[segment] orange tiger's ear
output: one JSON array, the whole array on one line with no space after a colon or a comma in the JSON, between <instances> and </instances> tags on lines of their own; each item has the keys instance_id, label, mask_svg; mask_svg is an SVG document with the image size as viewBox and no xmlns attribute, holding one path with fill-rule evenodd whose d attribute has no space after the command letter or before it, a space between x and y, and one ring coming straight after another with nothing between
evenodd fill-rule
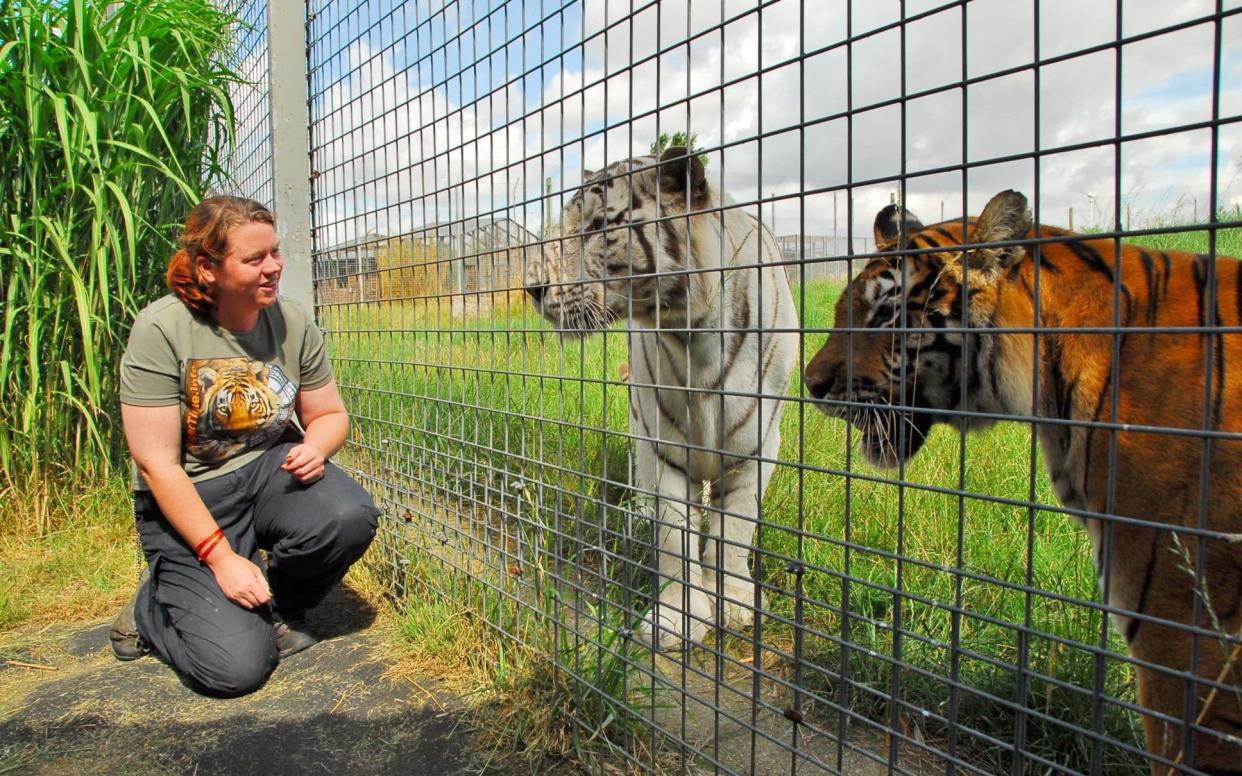
<instances>
[{"instance_id":1,"label":"orange tiger's ear","mask_svg":"<svg viewBox=\"0 0 1242 776\"><path fill-rule=\"evenodd\" d=\"M971 238L971 243L987 243L1020 240L1026 237L1033 224L1026 197L1022 194L1013 190L1006 190L995 195L985 206L976 223ZM1019 245L980 249L969 252L969 264L972 269L992 270L996 268L1007 269L1025 256L1025 249Z\"/></svg>"},{"instance_id":2,"label":"orange tiger's ear","mask_svg":"<svg viewBox=\"0 0 1242 776\"><path fill-rule=\"evenodd\" d=\"M901 238L902 220L904 220L904 233L907 237L921 230L925 227L914 214L900 207L900 218L898 205L890 204L879 211L873 225L874 238L877 251L888 250L895 247Z\"/></svg>"}]
</instances>

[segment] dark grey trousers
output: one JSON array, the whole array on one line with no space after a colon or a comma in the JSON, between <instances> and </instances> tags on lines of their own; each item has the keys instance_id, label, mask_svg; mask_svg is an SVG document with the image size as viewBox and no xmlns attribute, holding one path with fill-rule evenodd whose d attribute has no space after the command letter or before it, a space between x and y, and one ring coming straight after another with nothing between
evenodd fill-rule
<instances>
[{"instance_id":1,"label":"dark grey trousers","mask_svg":"<svg viewBox=\"0 0 1242 776\"><path fill-rule=\"evenodd\" d=\"M375 534L378 512L369 494L340 468L328 462L325 476L307 487L279 468L293 442L278 444L241 469L197 484L196 488L235 552L264 568L260 548L270 552L266 571L277 609L285 619L297 619L306 608L317 604L366 550ZM140 636L179 673L189 686L204 694L221 697L241 696L261 687L278 662L270 605L246 609L224 597L210 569L197 561L193 551L165 518L150 491L135 492L135 514L143 549L152 572L150 581L139 591L135 614Z\"/></svg>"}]
</instances>

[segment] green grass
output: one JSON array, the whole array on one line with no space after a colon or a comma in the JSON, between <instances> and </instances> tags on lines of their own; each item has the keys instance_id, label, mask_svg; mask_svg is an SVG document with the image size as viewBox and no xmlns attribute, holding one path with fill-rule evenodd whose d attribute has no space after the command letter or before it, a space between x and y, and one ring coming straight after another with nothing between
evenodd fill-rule
<instances>
[{"instance_id":1,"label":"green grass","mask_svg":"<svg viewBox=\"0 0 1242 776\"><path fill-rule=\"evenodd\" d=\"M1195 253L1208 253L1210 236L1207 231L1191 231L1189 232L1160 233L1134 238L1126 238L1125 241L1144 245L1161 250L1177 250ZM1215 250L1216 255L1242 258L1242 230L1235 228L1217 230ZM1242 221L1242 208L1235 211L1221 211L1218 216L1218 222L1233 222Z\"/></svg>"},{"instance_id":2,"label":"green grass","mask_svg":"<svg viewBox=\"0 0 1242 776\"><path fill-rule=\"evenodd\" d=\"M527 490L512 501L513 523L468 520L448 507L449 523L463 535L442 539L429 554L404 537L382 531L370 554L370 568L396 599L400 633L405 637L404 662L422 673L450 680L474 702L474 719L499 756L525 761L532 773L542 772L549 759L570 758L597 773L614 772L622 750L649 762L662 756L647 747L637 709L652 709L662 704L655 691L629 681L628 668L645 653L623 637L620 610L575 595L561 584L566 578L565 559L552 549L559 539L542 520L543 512L531 508ZM605 582L599 593L605 602L621 597L616 583ZM495 542L500 556L468 548L471 542ZM444 537L446 524L433 520L428 533Z\"/></svg>"},{"instance_id":3,"label":"green grass","mask_svg":"<svg viewBox=\"0 0 1242 776\"><path fill-rule=\"evenodd\" d=\"M102 479L82 477L69 481L39 482L0 489L0 567L6 571L0 578L0 634L53 623L98 618L113 615L133 589L140 566L128 477L114 476ZM39 515L49 515L53 530L41 532L32 529Z\"/></svg>"},{"instance_id":4,"label":"green grass","mask_svg":"<svg viewBox=\"0 0 1242 776\"><path fill-rule=\"evenodd\" d=\"M1093 688L1134 703L1133 672L1110 658L1102 663L1075 644L1123 648L1096 611L1052 597L1097 600L1088 538L1069 518L1049 511L939 493L918 487L961 489L975 496L1057 505L1027 425L1007 422L966 438L963 469L960 433L939 425L922 452L900 473L874 470L849 448L847 425L792 401L782 417L781 462L766 494L758 574L765 584L765 606L779 618L792 619L799 601L807 629L799 650L804 701L821 707L821 725L835 702L869 718L915 730L943 748L946 725L920 713L923 708L946 718L955 705L959 753L988 769L1007 769L1010 755L969 731L1012 742L1018 724L1025 726L1026 750L1070 768L1087 768L1092 749L1072 728L1092 728ZM624 331L612 330L588 339L561 339L517 300L506 299L486 318L450 319L434 305L345 306L321 311L354 420L353 464L382 482L390 508L413 510L392 555L409 563L432 556L441 566L404 597L444 616L418 616L425 623L455 622L453 613L467 607L505 643L525 642L567 665L593 665L587 685L573 688L584 702L610 696L614 701L574 709L584 730L610 719L607 741L634 743L642 723L626 693L638 681L622 676L634 656L606 647L645 607L649 582L635 565L649 562L650 528L641 501L628 492L627 391L616 375L627 358ZM840 285L815 284L796 293L805 328L829 327ZM1141 748L1138 719L1114 704L1104 704L1101 733ZM1113 772L1146 772L1141 758L1106 744L1101 755ZM789 654L793 630L769 617L761 631L767 648ZM561 595L554 606L531 593L531 560L546 566L540 577ZM1164 248L1206 250L1205 234L1170 235ZM564 611L587 600L595 608L593 616L568 621ZM1237 250L1236 230L1219 234L1218 251ZM804 363L823 341L817 334L804 341ZM800 598L790 559L804 565ZM432 644L453 634L417 631ZM590 637L566 646L574 628ZM802 393L795 374L790 395Z\"/></svg>"}]
</instances>

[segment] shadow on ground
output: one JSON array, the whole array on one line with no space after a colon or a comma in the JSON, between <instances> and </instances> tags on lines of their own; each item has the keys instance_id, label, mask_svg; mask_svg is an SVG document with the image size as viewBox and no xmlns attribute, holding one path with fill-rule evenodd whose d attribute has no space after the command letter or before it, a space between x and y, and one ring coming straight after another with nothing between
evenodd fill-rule
<instances>
[{"instance_id":1,"label":"shadow on ground","mask_svg":"<svg viewBox=\"0 0 1242 776\"><path fill-rule=\"evenodd\" d=\"M203 698L183 686L168 667L150 657L124 665L111 658L106 623L45 636L39 647L2 657L45 668L24 667L8 661L0 671L0 689L11 694L0 713L0 773L73 774L233 774L458 774L495 772L464 720L461 703L429 681L399 674L385 656L387 639L376 623L376 612L350 588L340 588L308 617L324 642L281 663L263 690L244 698L229 700ZM38 674L27 682L12 673Z\"/></svg>"}]
</instances>

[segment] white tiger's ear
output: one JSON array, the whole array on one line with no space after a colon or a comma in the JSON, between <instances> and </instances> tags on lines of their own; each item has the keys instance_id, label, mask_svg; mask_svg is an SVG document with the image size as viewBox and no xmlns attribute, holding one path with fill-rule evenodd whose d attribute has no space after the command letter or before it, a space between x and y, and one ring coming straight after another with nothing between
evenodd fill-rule
<instances>
[{"instance_id":1,"label":"white tiger's ear","mask_svg":"<svg viewBox=\"0 0 1242 776\"><path fill-rule=\"evenodd\" d=\"M1015 190L1006 190L995 195L986 205L978 218L971 236L971 243L987 243L1020 240L1026 237L1032 226L1032 219L1026 197ZM1020 245L980 249L968 253L970 268L990 270L997 268L1006 269L1012 266L1025 255L1025 249Z\"/></svg>"},{"instance_id":2,"label":"white tiger's ear","mask_svg":"<svg viewBox=\"0 0 1242 776\"><path fill-rule=\"evenodd\" d=\"M589 170L584 168L582 172L582 179L584 183L597 175L597 171L593 170Z\"/></svg>"},{"instance_id":3,"label":"white tiger's ear","mask_svg":"<svg viewBox=\"0 0 1242 776\"><path fill-rule=\"evenodd\" d=\"M685 146L675 146L667 148L660 156L659 161L660 190L669 193L682 193L688 205L695 207L705 205L708 191L705 168L697 153L689 153Z\"/></svg>"},{"instance_id":4,"label":"white tiger's ear","mask_svg":"<svg viewBox=\"0 0 1242 776\"><path fill-rule=\"evenodd\" d=\"M895 247L902 236L902 228L906 237L922 230L924 226L916 215L902 207L891 203L878 212L873 225L874 238L877 251L887 250Z\"/></svg>"}]
</instances>

